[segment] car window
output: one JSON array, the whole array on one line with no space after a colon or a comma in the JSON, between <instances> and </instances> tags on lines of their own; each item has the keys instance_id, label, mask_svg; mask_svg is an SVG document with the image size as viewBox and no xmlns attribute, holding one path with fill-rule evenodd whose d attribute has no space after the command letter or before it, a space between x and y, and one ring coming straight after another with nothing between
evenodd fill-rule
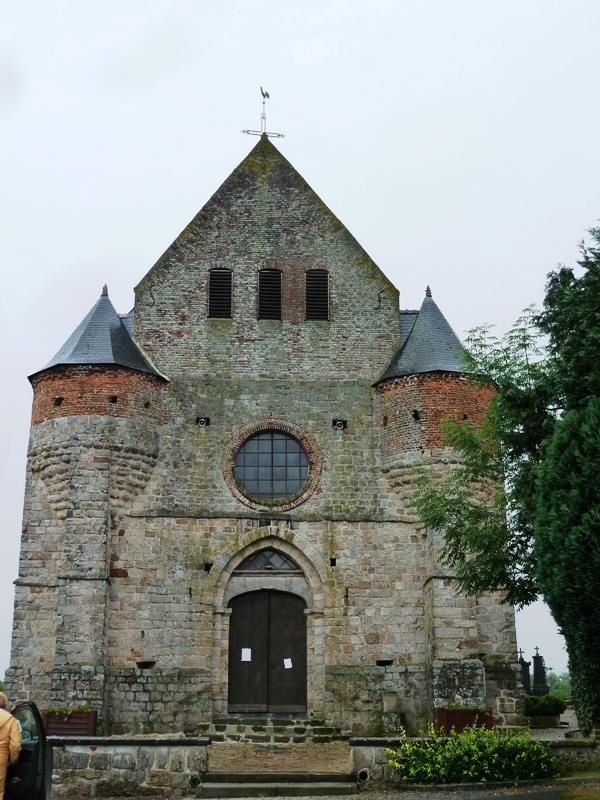
<instances>
[{"instance_id":1,"label":"car window","mask_svg":"<svg viewBox=\"0 0 600 800\"><path fill-rule=\"evenodd\" d=\"M13 714L21 726L21 734L23 743L28 742L36 742L39 738L39 729L35 718L30 708L25 707L15 709L14 714Z\"/></svg>"}]
</instances>

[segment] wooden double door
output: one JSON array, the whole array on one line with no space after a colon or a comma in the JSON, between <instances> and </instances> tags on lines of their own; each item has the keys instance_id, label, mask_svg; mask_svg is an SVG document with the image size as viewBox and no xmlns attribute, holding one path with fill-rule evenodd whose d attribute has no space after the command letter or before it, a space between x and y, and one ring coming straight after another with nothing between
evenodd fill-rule
<instances>
[{"instance_id":1,"label":"wooden double door","mask_svg":"<svg viewBox=\"0 0 600 800\"><path fill-rule=\"evenodd\" d=\"M235 713L302 713L306 711L306 627L305 602L298 596L274 590L260 590L239 595L230 601L231 610L229 640L229 711Z\"/></svg>"}]
</instances>

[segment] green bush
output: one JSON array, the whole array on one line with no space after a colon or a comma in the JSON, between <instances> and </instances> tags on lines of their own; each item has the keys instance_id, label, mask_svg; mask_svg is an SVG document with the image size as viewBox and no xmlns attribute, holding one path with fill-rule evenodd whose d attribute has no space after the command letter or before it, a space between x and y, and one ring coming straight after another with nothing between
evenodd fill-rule
<instances>
[{"instance_id":1,"label":"green bush","mask_svg":"<svg viewBox=\"0 0 600 800\"><path fill-rule=\"evenodd\" d=\"M566 705L565 701L558 697L549 694L540 696L528 695L525 699L525 712L527 716L555 716L559 715L565 711Z\"/></svg>"},{"instance_id":2,"label":"green bush","mask_svg":"<svg viewBox=\"0 0 600 800\"><path fill-rule=\"evenodd\" d=\"M532 740L529 731L505 731L474 726L446 737L440 735L432 725L422 737L411 739L404 734L400 748L386 750L387 763L406 782L421 784L441 784L520 780L550 777L557 774L556 762L546 743Z\"/></svg>"}]
</instances>

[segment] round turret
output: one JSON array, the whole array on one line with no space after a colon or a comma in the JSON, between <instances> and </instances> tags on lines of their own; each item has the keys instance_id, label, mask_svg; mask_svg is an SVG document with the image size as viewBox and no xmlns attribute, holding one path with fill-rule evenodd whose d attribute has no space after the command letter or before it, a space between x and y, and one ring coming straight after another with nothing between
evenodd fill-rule
<instances>
[{"instance_id":1,"label":"round turret","mask_svg":"<svg viewBox=\"0 0 600 800\"><path fill-rule=\"evenodd\" d=\"M464 348L432 298L430 290L428 286L420 311L406 311L401 313L402 331L402 344L389 366L376 386L378 402L378 421L381 432L382 459L386 463L401 454L421 453L443 447L442 421L448 418L456 420L470 420L480 425L495 391L492 387L467 374Z\"/></svg>"}]
</instances>

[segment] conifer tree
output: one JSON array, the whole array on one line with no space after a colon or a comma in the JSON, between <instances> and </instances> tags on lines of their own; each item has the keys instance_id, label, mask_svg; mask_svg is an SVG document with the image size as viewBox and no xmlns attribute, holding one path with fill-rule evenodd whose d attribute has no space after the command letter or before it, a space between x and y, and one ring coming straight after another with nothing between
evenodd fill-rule
<instances>
[{"instance_id":1,"label":"conifer tree","mask_svg":"<svg viewBox=\"0 0 600 800\"><path fill-rule=\"evenodd\" d=\"M447 441L461 453L462 462L446 480L434 480L422 469L416 506L426 527L444 531L443 558L456 572L458 587L470 595L485 590L504 590L506 601L522 607L542 594L565 637L569 656L573 698L579 722L585 732L600 731L600 482L600 228L591 229L591 245L583 247L578 271L565 267L549 274L543 311L537 315L530 310L501 341L482 328L470 335L467 370L493 383L498 391L482 429L449 421L446 426ZM485 504L473 486L488 490Z\"/></svg>"}]
</instances>

